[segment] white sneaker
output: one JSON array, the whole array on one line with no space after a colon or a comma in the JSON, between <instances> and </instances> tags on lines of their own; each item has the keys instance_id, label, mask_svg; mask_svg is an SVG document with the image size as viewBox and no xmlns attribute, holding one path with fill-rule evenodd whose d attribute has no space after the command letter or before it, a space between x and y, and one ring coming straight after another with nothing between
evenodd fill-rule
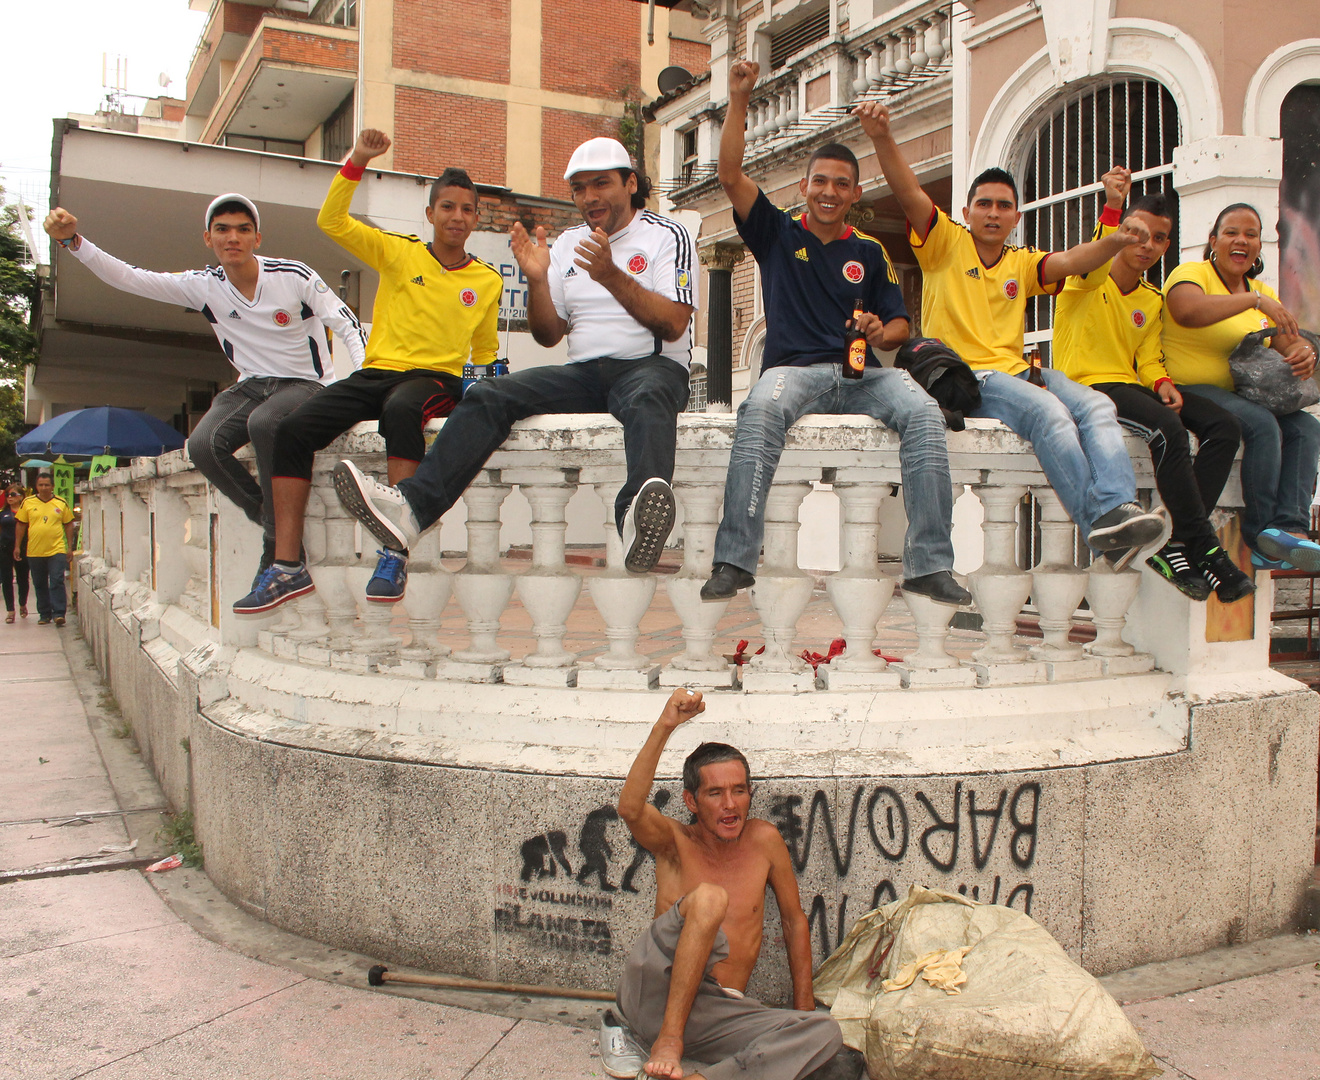
<instances>
[{"instance_id":1,"label":"white sneaker","mask_svg":"<svg viewBox=\"0 0 1320 1080\"><path fill-rule=\"evenodd\" d=\"M676 513L675 497L669 482L659 478L651 478L644 483L633 500L625 516L622 531L625 570L638 574L647 573L654 569L662 554L665 542L674 524Z\"/></svg>"},{"instance_id":2,"label":"white sneaker","mask_svg":"<svg viewBox=\"0 0 1320 1080\"><path fill-rule=\"evenodd\" d=\"M621 1080L634 1080L642 1071L648 1058L629 1030L611 1009L606 1009L602 1015L599 1039L599 1043L603 1067L608 1074Z\"/></svg>"},{"instance_id":3,"label":"white sneaker","mask_svg":"<svg viewBox=\"0 0 1320 1080\"><path fill-rule=\"evenodd\" d=\"M381 484L361 472L351 461L343 460L335 468L332 475L334 487L342 505L362 523L378 541L390 549L406 553L422 532L405 497L397 488ZM387 509L396 512L399 520L397 525L386 514Z\"/></svg>"}]
</instances>

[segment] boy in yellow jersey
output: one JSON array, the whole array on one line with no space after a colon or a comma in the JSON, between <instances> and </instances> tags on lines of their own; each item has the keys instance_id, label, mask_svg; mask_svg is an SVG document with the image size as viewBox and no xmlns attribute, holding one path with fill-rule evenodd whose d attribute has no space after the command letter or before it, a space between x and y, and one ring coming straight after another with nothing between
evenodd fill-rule
<instances>
[{"instance_id":1,"label":"boy in yellow jersey","mask_svg":"<svg viewBox=\"0 0 1320 1080\"><path fill-rule=\"evenodd\" d=\"M66 603L65 578L74 517L71 510L64 500L54 494L53 481L50 474L42 472L36 481L35 494L27 497L16 513L17 523L13 556L16 561L26 558L36 599L40 625L49 624L53 619L57 627L65 625Z\"/></svg>"},{"instance_id":2,"label":"boy in yellow jersey","mask_svg":"<svg viewBox=\"0 0 1320 1080\"><path fill-rule=\"evenodd\" d=\"M488 364L496 359L498 310L504 282L498 271L467 253L464 247L477 222L477 193L465 171L450 167L432 184L426 216L434 229L434 241L374 229L348 216L348 207L369 161L387 151L391 140L382 132L370 128L360 133L351 156L334 179L318 216L318 225L330 237L381 274L362 369L331 385L284 418L276 433L272 486L275 508L275 562L261 571L251 593L233 606L236 614L262 613L315 588L301 557L302 532L315 452L360 421L378 420L385 443L390 484L413 475L425 453L423 430L427 420L448 415L462 397L461 371L465 363ZM406 584L406 558L384 549L367 591L370 600L394 603L402 598Z\"/></svg>"},{"instance_id":3,"label":"boy in yellow jersey","mask_svg":"<svg viewBox=\"0 0 1320 1080\"><path fill-rule=\"evenodd\" d=\"M1121 424L1147 441L1155 468L1157 486L1172 521L1171 540L1146 563L1192 600L1207 600L1212 587L1221 602L1230 603L1251 595L1255 586L1222 549L1208 518L1228 479L1241 438L1239 424L1232 414L1200 395L1179 392L1164 367L1161 346L1164 301L1159 289L1144 280L1143 273L1166 253L1173 230L1173 211L1163 194L1148 195L1135 201L1124 216L1121 208L1132 183L1129 170L1117 166L1103 177L1107 203L1096 227L1096 239L1114 231L1125 217L1138 217L1150 232L1146 243L1125 247L1112 261L1084 276L1068 278L1056 302L1053 347L1054 367L1076 381L1104 393L1114 401ZM1199 446L1193 462L1187 431L1196 433Z\"/></svg>"},{"instance_id":4,"label":"boy in yellow jersey","mask_svg":"<svg viewBox=\"0 0 1320 1080\"><path fill-rule=\"evenodd\" d=\"M1120 567L1159 536L1164 524L1158 515L1143 512L1135 501L1135 478L1112 401L1053 370L1043 370L1044 387L1031 384L1022 355L1026 301L1032 296L1057 294L1067 276L1086 274L1110 260L1125 246L1144 242L1148 233L1143 223L1131 218L1111 235L1055 253L1008 245L1008 239L1021 217L1013 176L1001 169L987 169L972 182L963 216L968 226L959 226L933 204L899 150L891 132L888 108L870 101L853 110L874 144L881 169L908 220L911 246L923 271L922 333L942 339L976 371L982 404L971 415L999 419L1017 434L1029 440L1054 491L1092 549Z\"/></svg>"}]
</instances>

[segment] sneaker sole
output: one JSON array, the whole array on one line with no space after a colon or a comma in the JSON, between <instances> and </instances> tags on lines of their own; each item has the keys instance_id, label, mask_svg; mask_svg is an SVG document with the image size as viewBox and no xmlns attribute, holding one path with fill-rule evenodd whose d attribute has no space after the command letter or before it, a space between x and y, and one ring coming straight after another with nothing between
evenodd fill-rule
<instances>
[{"instance_id":1,"label":"sneaker sole","mask_svg":"<svg viewBox=\"0 0 1320 1080\"><path fill-rule=\"evenodd\" d=\"M400 602L405 598L402 592L397 596L379 596L367 594L366 598L369 602L385 604L391 604Z\"/></svg>"},{"instance_id":2,"label":"sneaker sole","mask_svg":"<svg viewBox=\"0 0 1320 1080\"><path fill-rule=\"evenodd\" d=\"M1303 546L1288 547L1265 535L1259 535L1255 545L1261 553L1275 561L1289 563L1295 568L1314 573L1320 571L1320 551L1312 552Z\"/></svg>"},{"instance_id":3,"label":"sneaker sole","mask_svg":"<svg viewBox=\"0 0 1320 1080\"><path fill-rule=\"evenodd\" d=\"M900 582L900 587L904 594L919 595L934 602L944 604L948 606L959 607L969 606L974 602L974 598L969 594L965 600L957 599L947 599L935 596L918 589L910 589Z\"/></svg>"},{"instance_id":4,"label":"sneaker sole","mask_svg":"<svg viewBox=\"0 0 1320 1080\"><path fill-rule=\"evenodd\" d=\"M666 540L671 532L676 514L674 496L671 487L662 481L653 481L643 485L633 505L635 535L624 559L625 569L631 573L639 574L651 572L659 561Z\"/></svg>"},{"instance_id":5,"label":"sneaker sole","mask_svg":"<svg viewBox=\"0 0 1320 1080\"><path fill-rule=\"evenodd\" d=\"M315 584L313 583L305 587L285 594L267 604L260 607L240 608L235 605L232 609L234 614L245 615L260 614L272 610L286 602L315 591Z\"/></svg>"},{"instance_id":6,"label":"sneaker sole","mask_svg":"<svg viewBox=\"0 0 1320 1080\"><path fill-rule=\"evenodd\" d=\"M334 488L341 503L380 543L394 550L407 552L408 548L403 536L393 523L379 513L359 482L361 475L343 461L335 466L332 476Z\"/></svg>"},{"instance_id":7,"label":"sneaker sole","mask_svg":"<svg viewBox=\"0 0 1320 1080\"><path fill-rule=\"evenodd\" d=\"M1147 566L1154 572L1183 595L1194 601L1203 602L1207 600L1213 591L1208 586L1203 590L1180 583L1174 578L1164 573L1153 557L1145 560Z\"/></svg>"},{"instance_id":8,"label":"sneaker sole","mask_svg":"<svg viewBox=\"0 0 1320 1080\"><path fill-rule=\"evenodd\" d=\"M1165 525L1164 519L1154 513L1133 518L1111 527L1093 530L1087 537L1087 543L1094 550L1101 553L1126 547L1139 548L1147 546L1160 537Z\"/></svg>"}]
</instances>

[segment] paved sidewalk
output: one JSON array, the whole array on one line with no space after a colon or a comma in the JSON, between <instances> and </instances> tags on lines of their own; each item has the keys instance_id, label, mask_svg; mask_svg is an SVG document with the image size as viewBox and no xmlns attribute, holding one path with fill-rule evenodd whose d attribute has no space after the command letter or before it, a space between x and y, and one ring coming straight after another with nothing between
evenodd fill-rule
<instances>
[{"instance_id":1,"label":"paved sidewalk","mask_svg":"<svg viewBox=\"0 0 1320 1080\"><path fill-rule=\"evenodd\" d=\"M60 632L29 620L0 628L0 977L0 1079L197 1080L408 1080L415 1078L474 1080L602 1077L595 1037L597 1003L423 990L405 993L363 988L371 960L287 935L233 907L199 871L181 870L149 877L135 867L164 853L156 837L164 800L133 749L73 625ZM1320 935L1286 937L1126 972L1104 979L1174 1080L1320 1080ZM13 880L15 869L52 875Z\"/></svg>"}]
</instances>

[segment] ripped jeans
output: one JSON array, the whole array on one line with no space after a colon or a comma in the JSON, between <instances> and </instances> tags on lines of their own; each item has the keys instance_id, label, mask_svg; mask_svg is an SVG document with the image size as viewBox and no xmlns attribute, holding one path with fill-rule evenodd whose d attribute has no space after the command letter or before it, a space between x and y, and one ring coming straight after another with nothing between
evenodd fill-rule
<instances>
[{"instance_id":1,"label":"ripped jeans","mask_svg":"<svg viewBox=\"0 0 1320 1080\"><path fill-rule=\"evenodd\" d=\"M764 534L765 503L790 427L806 414L859 414L873 417L899 433L901 472L908 523L903 552L904 577L911 578L953 568L951 525L953 499L943 417L936 403L904 370L868 367L862 380L843 379L841 363L826 362L802 367L778 366L765 371L740 407L726 481L723 516L716 539L713 561L729 563L755 575Z\"/></svg>"}]
</instances>

